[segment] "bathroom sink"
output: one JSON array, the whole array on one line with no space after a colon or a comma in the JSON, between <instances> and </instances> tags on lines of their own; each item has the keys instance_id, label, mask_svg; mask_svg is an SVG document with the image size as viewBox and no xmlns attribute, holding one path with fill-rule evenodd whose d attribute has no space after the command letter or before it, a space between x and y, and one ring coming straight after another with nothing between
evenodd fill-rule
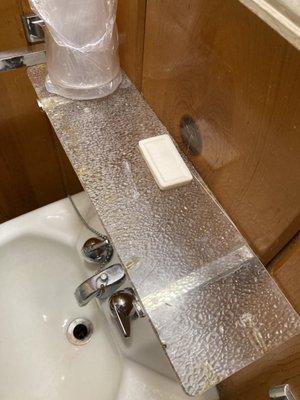
<instances>
[{"instance_id":1,"label":"bathroom sink","mask_svg":"<svg viewBox=\"0 0 300 400\"><path fill-rule=\"evenodd\" d=\"M0 271L1 289L0 293L1 315L0 359L1 372L0 379L0 400L70 400L84 399L91 400L178 400L187 398L177 381L172 378L172 371L168 372L167 361L146 317L134 327L131 338L127 341L122 339L117 329L96 300L91 301L85 308L79 308L73 294L76 286L96 271L95 265L86 263L80 255L80 248L84 240L92 234L83 225L74 211L69 200L65 199L0 225ZM82 193L73 197L77 205L85 215L92 213L86 194ZM197 399L209 400L217 399L217 391L213 389Z\"/></svg>"}]
</instances>

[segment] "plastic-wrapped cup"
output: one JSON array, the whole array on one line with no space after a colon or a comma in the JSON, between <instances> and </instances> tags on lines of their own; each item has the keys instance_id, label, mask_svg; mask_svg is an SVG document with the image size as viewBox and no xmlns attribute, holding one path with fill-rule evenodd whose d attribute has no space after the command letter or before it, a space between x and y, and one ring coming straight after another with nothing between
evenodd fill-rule
<instances>
[{"instance_id":1,"label":"plastic-wrapped cup","mask_svg":"<svg viewBox=\"0 0 300 400\"><path fill-rule=\"evenodd\" d=\"M44 21L46 26L46 53L48 74L46 80L46 86L49 91L73 99L89 99L107 96L117 88L121 81L121 73L118 54L118 38L115 20L117 0L30 0L32 8L37 12Z\"/></svg>"}]
</instances>

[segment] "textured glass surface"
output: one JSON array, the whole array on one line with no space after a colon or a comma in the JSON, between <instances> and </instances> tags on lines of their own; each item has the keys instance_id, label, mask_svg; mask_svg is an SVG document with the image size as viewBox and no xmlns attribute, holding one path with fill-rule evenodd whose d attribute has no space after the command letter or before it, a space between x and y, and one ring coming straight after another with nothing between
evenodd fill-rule
<instances>
[{"instance_id":1,"label":"textured glass surface","mask_svg":"<svg viewBox=\"0 0 300 400\"><path fill-rule=\"evenodd\" d=\"M269 350L299 332L300 327L299 318L269 275L225 213L213 198L192 166L186 161L195 179L189 185L163 192L158 188L138 150L138 141L154 135L168 133L164 127L129 80L124 76L121 86L113 95L102 100L72 101L48 94L44 87L44 66L30 68L29 74L41 102L73 166L112 239L119 256L128 269L129 274L155 330L186 392L190 394L196 394L204 391L260 357Z\"/></svg>"}]
</instances>

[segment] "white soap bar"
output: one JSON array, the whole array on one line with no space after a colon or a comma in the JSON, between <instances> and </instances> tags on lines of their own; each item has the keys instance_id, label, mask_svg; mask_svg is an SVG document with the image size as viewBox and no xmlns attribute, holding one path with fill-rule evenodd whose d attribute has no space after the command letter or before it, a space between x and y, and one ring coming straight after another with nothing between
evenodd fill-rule
<instances>
[{"instance_id":1,"label":"white soap bar","mask_svg":"<svg viewBox=\"0 0 300 400\"><path fill-rule=\"evenodd\" d=\"M168 134L153 137L139 141L139 148L153 176L160 189L163 190L180 186L192 181L193 177L169 135Z\"/></svg>"}]
</instances>

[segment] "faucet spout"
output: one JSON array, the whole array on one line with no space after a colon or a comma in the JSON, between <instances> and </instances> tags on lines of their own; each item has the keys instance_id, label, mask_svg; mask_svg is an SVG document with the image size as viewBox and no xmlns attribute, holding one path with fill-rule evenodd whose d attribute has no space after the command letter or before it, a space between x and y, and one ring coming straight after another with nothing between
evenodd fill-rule
<instances>
[{"instance_id":1,"label":"faucet spout","mask_svg":"<svg viewBox=\"0 0 300 400\"><path fill-rule=\"evenodd\" d=\"M81 307L89 303L93 298L97 297L103 299L108 298L115 289L120 285L122 281L125 276L125 272L123 268L120 264L115 264L89 278L76 288L75 297L78 303Z\"/></svg>"}]
</instances>

